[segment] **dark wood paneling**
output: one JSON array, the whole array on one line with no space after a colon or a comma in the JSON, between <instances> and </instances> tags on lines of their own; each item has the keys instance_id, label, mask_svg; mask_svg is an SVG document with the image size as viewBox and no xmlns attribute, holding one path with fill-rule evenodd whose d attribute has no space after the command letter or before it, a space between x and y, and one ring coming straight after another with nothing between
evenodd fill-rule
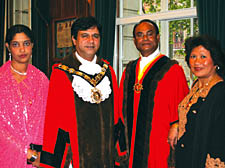
<instances>
[{"instance_id":1,"label":"dark wood paneling","mask_svg":"<svg viewBox=\"0 0 225 168\"><path fill-rule=\"evenodd\" d=\"M91 0L89 5L88 0L50 0L50 17L53 19L57 19L71 17L77 16L76 17L84 16L93 15L93 11L91 10L95 10L90 6L93 6L94 3Z\"/></svg>"},{"instance_id":2,"label":"dark wood paneling","mask_svg":"<svg viewBox=\"0 0 225 168\"><path fill-rule=\"evenodd\" d=\"M45 1L49 1L49 7L50 5L49 14L50 21L49 32L49 39L48 41L50 45L49 46L49 59L48 57L49 63L49 75L51 71L51 67L56 61L54 58L53 53L54 55L54 49L53 45L55 44L53 35L54 33L54 28L53 28L55 19L56 20L59 20L69 18L78 17L87 16L91 15L94 16L94 10L95 0L47 0Z\"/></svg>"},{"instance_id":3,"label":"dark wood paneling","mask_svg":"<svg viewBox=\"0 0 225 168\"><path fill-rule=\"evenodd\" d=\"M64 2L61 7L62 11L62 17L73 16L77 15L76 14L76 10L77 6L76 5L76 1L72 0L73 1L65 0L64 1Z\"/></svg>"},{"instance_id":4,"label":"dark wood paneling","mask_svg":"<svg viewBox=\"0 0 225 168\"><path fill-rule=\"evenodd\" d=\"M42 62L37 58L34 62L36 66L40 68L42 70L50 77L51 67L55 61L53 56L54 52L53 51L54 47L53 46L55 43L53 35L54 34L53 23L57 20L62 20L68 18L72 18L76 17L77 18L83 16L87 16L91 15L94 16L95 12L94 8L95 4L95 0L33 0L32 3L32 28L38 33L34 34L38 36L36 46L37 55L41 54L44 58L41 58ZM46 66L47 63L47 68Z\"/></svg>"},{"instance_id":5,"label":"dark wood paneling","mask_svg":"<svg viewBox=\"0 0 225 168\"><path fill-rule=\"evenodd\" d=\"M60 4L61 0L49 0L50 6L49 14L51 18L55 18L56 17L59 15L60 17L61 13L61 10L59 10L60 8L58 7L62 4Z\"/></svg>"}]
</instances>

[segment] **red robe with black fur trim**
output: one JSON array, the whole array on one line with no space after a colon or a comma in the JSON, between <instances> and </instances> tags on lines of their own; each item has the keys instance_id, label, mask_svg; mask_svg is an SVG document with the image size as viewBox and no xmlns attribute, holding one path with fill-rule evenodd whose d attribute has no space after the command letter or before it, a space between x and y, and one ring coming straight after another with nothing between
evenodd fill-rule
<instances>
[{"instance_id":1,"label":"red robe with black fur trim","mask_svg":"<svg viewBox=\"0 0 225 168\"><path fill-rule=\"evenodd\" d=\"M110 85L112 91L108 98L99 104L86 102L81 99L73 90L71 82L73 77L67 72L57 68L54 66L50 81L50 82L44 131L43 150L41 156L41 167L67 167L71 162L74 168L105 167L109 168L114 166L115 156L115 140L117 127L119 122L118 107L118 88L115 74L110 64L105 75L107 75L111 83ZM64 60L62 64L75 69L78 70L81 63L71 55ZM97 59L97 63L101 66L107 62Z\"/></svg>"},{"instance_id":2,"label":"red robe with black fur trim","mask_svg":"<svg viewBox=\"0 0 225 168\"><path fill-rule=\"evenodd\" d=\"M129 63L124 72L121 80L120 89L120 112L123 112L125 127L126 127L127 143L130 155L129 162L129 168L147 168L168 168L167 160L169 155L170 149L167 139L170 125L178 120L178 110L177 112L178 105L188 92L188 88L185 76L181 67L176 62L171 60L165 56L161 55L150 64L139 83L144 87L139 93L134 90L134 85L138 83L138 72L140 59L138 59Z\"/></svg>"}]
</instances>

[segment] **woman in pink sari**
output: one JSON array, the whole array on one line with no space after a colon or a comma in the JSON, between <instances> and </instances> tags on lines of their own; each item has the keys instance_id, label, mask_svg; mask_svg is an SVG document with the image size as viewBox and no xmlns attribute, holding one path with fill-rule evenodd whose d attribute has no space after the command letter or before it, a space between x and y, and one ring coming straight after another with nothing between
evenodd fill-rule
<instances>
[{"instance_id":1,"label":"woman in pink sari","mask_svg":"<svg viewBox=\"0 0 225 168\"><path fill-rule=\"evenodd\" d=\"M8 31L6 37L6 46L9 52L11 59L4 64L0 69L0 168L8 168L12 167L23 168L27 167L38 166L36 158L39 153L35 150L30 149L30 144L42 145L44 118L48 88L48 78L39 70L29 63L32 54L33 42L33 36L31 30L27 27L23 25L14 25Z\"/></svg>"}]
</instances>

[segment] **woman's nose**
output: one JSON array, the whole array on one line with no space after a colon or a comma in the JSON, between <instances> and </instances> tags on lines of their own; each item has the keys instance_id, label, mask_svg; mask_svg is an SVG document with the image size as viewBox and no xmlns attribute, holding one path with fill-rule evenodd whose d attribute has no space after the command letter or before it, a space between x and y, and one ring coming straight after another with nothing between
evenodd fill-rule
<instances>
[{"instance_id":1,"label":"woman's nose","mask_svg":"<svg viewBox=\"0 0 225 168\"><path fill-rule=\"evenodd\" d=\"M24 45L20 45L20 51L23 52L25 51L25 46Z\"/></svg>"}]
</instances>

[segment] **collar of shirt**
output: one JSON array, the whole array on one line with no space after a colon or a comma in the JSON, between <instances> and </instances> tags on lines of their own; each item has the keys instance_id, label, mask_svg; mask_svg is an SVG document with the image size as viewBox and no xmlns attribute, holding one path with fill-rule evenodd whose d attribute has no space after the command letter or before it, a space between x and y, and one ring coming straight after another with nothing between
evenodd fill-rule
<instances>
[{"instance_id":1,"label":"collar of shirt","mask_svg":"<svg viewBox=\"0 0 225 168\"><path fill-rule=\"evenodd\" d=\"M95 55L92 61L88 61L83 58L76 52L75 53L75 54L78 60L80 61L81 65L79 66L79 70L91 75L93 75L101 72L101 66L97 64L96 65L97 57L96 55Z\"/></svg>"},{"instance_id":2,"label":"collar of shirt","mask_svg":"<svg viewBox=\"0 0 225 168\"><path fill-rule=\"evenodd\" d=\"M140 65L139 69L140 67L140 71L142 71L146 65L158 56L160 52L159 51L159 46L152 54L146 57L144 57L141 55Z\"/></svg>"},{"instance_id":3,"label":"collar of shirt","mask_svg":"<svg viewBox=\"0 0 225 168\"><path fill-rule=\"evenodd\" d=\"M77 58L83 66L83 64L88 64L92 63L96 64L97 56L95 55L92 61L91 61L86 60L80 56L76 51L75 54Z\"/></svg>"}]
</instances>

